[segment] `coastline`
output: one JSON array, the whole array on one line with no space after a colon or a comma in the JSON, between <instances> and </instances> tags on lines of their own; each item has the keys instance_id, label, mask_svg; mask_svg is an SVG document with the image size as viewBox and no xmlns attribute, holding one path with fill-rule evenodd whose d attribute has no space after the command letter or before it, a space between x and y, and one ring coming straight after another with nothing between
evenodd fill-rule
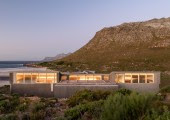
<instances>
[{"instance_id":1,"label":"coastline","mask_svg":"<svg viewBox=\"0 0 170 120\"><path fill-rule=\"evenodd\" d=\"M19 71L24 71L22 70L27 71L46 71L47 69L46 68L42 68L28 67L20 67L18 68L0 68L0 87L4 86L5 85L10 85L9 80L10 72Z\"/></svg>"}]
</instances>

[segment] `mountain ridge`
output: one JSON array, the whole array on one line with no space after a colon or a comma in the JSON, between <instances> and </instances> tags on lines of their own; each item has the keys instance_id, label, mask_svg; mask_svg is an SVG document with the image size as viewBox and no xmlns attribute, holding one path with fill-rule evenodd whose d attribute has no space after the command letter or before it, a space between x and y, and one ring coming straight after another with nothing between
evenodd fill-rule
<instances>
[{"instance_id":1,"label":"mountain ridge","mask_svg":"<svg viewBox=\"0 0 170 120\"><path fill-rule=\"evenodd\" d=\"M69 70L73 71L84 70L95 70L98 72L108 72L116 70L156 70L163 71L170 70L170 18L163 18L159 19L154 19L143 22L136 22L124 23L120 25L106 28L104 28L96 33L94 37L84 46L75 52L66 57L48 64L50 66L56 69L63 70ZM58 61L60 63L58 66ZM62 60L62 65L61 63Z\"/></svg>"},{"instance_id":2,"label":"mountain ridge","mask_svg":"<svg viewBox=\"0 0 170 120\"><path fill-rule=\"evenodd\" d=\"M66 53L68 54L62 53L60 54L58 54L54 57L46 57L41 61L47 62L61 59L71 54L72 53Z\"/></svg>"}]
</instances>

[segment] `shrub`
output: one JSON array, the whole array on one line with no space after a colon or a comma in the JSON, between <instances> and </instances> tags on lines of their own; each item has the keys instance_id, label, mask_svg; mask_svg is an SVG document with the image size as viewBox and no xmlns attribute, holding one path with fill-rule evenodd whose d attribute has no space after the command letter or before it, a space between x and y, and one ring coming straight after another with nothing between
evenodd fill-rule
<instances>
[{"instance_id":1,"label":"shrub","mask_svg":"<svg viewBox=\"0 0 170 120\"><path fill-rule=\"evenodd\" d=\"M0 101L0 112L2 113L6 113L10 112L10 102L7 100L4 100Z\"/></svg>"},{"instance_id":2,"label":"shrub","mask_svg":"<svg viewBox=\"0 0 170 120\"><path fill-rule=\"evenodd\" d=\"M3 116L0 118L0 120L18 120L18 116L15 114L8 114Z\"/></svg>"},{"instance_id":3,"label":"shrub","mask_svg":"<svg viewBox=\"0 0 170 120\"><path fill-rule=\"evenodd\" d=\"M142 116L146 114L146 113L151 107L152 102L154 98L152 95L145 95L133 93L128 96L124 96L123 94L117 94L113 96L111 96L105 101L103 110L102 115L102 120L136 120L140 118Z\"/></svg>"},{"instance_id":4,"label":"shrub","mask_svg":"<svg viewBox=\"0 0 170 120\"><path fill-rule=\"evenodd\" d=\"M56 98L48 98L46 99L44 98L40 100L40 101L45 103L47 106L52 107L58 102L58 99Z\"/></svg>"},{"instance_id":5,"label":"shrub","mask_svg":"<svg viewBox=\"0 0 170 120\"><path fill-rule=\"evenodd\" d=\"M24 104L20 104L17 108L19 111L23 112L28 108L28 104L26 103L22 103Z\"/></svg>"},{"instance_id":6,"label":"shrub","mask_svg":"<svg viewBox=\"0 0 170 120\"><path fill-rule=\"evenodd\" d=\"M116 93L119 93L125 95L129 95L133 92L132 91L127 89L122 88L116 91Z\"/></svg>"},{"instance_id":7,"label":"shrub","mask_svg":"<svg viewBox=\"0 0 170 120\"><path fill-rule=\"evenodd\" d=\"M151 112L152 113L147 114L143 119L144 120L170 120L170 111L169 111L167 106L162 107L164 108L162 112L161 113L153 109Z\"/></svg>"},{"instance_id":8,"label":"shrub","mask_svg":"<svg viewBox=\"0 0 170 120\"><path fill-rule=\"evenodd\" d=\"M33 112L37 112L44 109L46 107L45 103L41 102L37 102L39 103L34 103L34 106L32 110Z\"/></svg>"},{"instance_id":9,"label":"shrub","mask_svg":"<svg viewBox=\"0 0 170 120\"><path fill-rule=\"evenodd\" d=\"M7 99L6 98L4 95L0 94L0 101Z\"/></svg>"},{"instance_id":10,"label":"shrub","mask_svg":"<svg viewBox=\"0 0 170 120\"><path fill-rule=\"evenodd\" d=\"M102 108L104 101L102 100L99 101L91 102L85 104L81 104L69 109L65 112L65 117L70 120L76 120L82 118L82 117L84 114L85 113L89 114L89 115L94 117L95 118L99 118L100 114L102 110Z\"/></svg>"},{"instance_id":11,"label":"shrub","mask_svg":"<svg viewBox=\"0 0 170 120\"><path fill-rule=\"evenodd\" d=\"M95 101L103 99L101 100L103 100L107 98L111 93L110 91L93 91L85 89L86 90L79 91L77 92L71 97L67 100L67 104L71 107L73 107L80 104L86 104L84 103Z\"/></svg>"},{"instance_id":12,"label":"shrub","mask_svg":"<svg viewBox=\"0 0 170 120\"><path fill-rule=\"evenodd\" d=\"M63 117L56 117L55 120L69 120L67 118Z\"/></svg>"},{"instance_id":13,"label":"shrub","mask_svg":"<svg viewBox=\"0 0 170 120\"><path fill-rule=\"evenodd\" d=\"M62 61L59 61L55 64L60 65L62 65L66 62Z\"/></svg>"},{"instance_id":14,"label":"shrub","mask_svg":"<svg viewBox=\"0 0 170 120\"><path fill-rule=\"evenodd\" d=\"M22 120L30 120L31 119L29 113L24 113L22 116Z\"/></svg>"},{"instance_id":15,"label":"shrub","mask_svg":"<svg viewBox=\"0 0 170 120\"><path fill-rule=\"evenodd\" d=\"M9 85L5 85L2 87L0 87L0 94L10 94L10 86Z\"/></svg>"},{"instance_id":16,"label":"shrub","mask_svg":"<svg viewBox=\"0 0 170 120\"><path fill-rule=\"evenodd\" d=\"M45 115L46 115L44 111L45 110L40 110L36 112L33 112L30 117L31 119L32 120L44 120L45 119Z\"/></svg>"},{"instance_id":17,"label":"shrub","mask_svg":"<svg viewBox=\"0 0 170 120\"><path fill-rule=\"evenodd\" d=\"M162 93L170 93L170 84L169 86L164 87L159 91Z\"/></svg>"}]
</instances>

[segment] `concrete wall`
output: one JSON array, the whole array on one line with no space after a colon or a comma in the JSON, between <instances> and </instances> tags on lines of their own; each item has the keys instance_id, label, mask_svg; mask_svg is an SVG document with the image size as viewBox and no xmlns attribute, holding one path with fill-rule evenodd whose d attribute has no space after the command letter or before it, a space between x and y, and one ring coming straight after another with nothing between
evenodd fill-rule
<instances>
[{"instance_id":1,"label":"concrete wall","mask_svg":"<svg viewBox=\"0 0 170 120\"><path fill-rule=\"evenodd\" d=\"M132 90L139 92L148 92L153 93L158 92L160 88L159 89L160 81L160 72L112 72L111 75L115 80L115 74L118 73L150 73L154 74L154 83L120 83L116 84L119 85L119 88L124 88Z\"/></svg>"},{"instance_id":2,"label":"concrete wall","mask_svg":"<svg viewBox=\"0 0 170 120\"><path fill-rule=\"evenodd\" d=\"M43 97L53 97L54 95L52 91L51 93L51 84L12 84L11 87L11 93L16 93L22 95L32 96L33 95Z\"/></svg>"},{"instance_id":3,"label":"concrete wall","mask_svg":"<svg viewBox=\"0 0 170 120\"><path fill-rule=\"evenodd\" d=\"M67 98L71 96L76 92L84 89L95 90L116 90L118 89L118 85L68 85L70 84L66 85L62 84L58 85L56 84L54 87L54 97L59 98Z\"/></svg>"}]
</instances>

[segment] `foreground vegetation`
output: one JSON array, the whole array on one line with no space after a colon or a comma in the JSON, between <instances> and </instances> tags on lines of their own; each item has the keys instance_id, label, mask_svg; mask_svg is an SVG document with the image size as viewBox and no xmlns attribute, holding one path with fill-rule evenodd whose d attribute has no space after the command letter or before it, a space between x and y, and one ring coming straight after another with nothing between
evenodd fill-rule
<instances>
[{"instance_id":1,"label":"foreground vegetation","mask_svg":"<svg viewBox=\"0 0 170 120\"><path fill-rule=\"evenodd\" d=\"M159 94L147 94L137 93L129 90L123 89L116 91L94 91L86 90L80 91L75 94L71 97L67 99L46 98L30 97L23 97L15 94L11 96L7 90L5 95L1 91L5 92L9 87L5 86L6 87L0 88L0 120L52 120L50 119L57 120L166 120L170 119L170 102L167 98L168 92L170 95L170 86L161 89Z\"/></svg>"}]
</instances>

